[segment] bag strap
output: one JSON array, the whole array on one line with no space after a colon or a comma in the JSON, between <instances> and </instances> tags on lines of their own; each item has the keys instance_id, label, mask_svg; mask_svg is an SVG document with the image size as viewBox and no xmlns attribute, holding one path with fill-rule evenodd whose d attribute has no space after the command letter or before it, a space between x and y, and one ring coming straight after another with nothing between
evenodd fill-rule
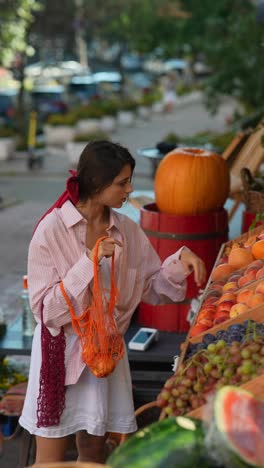
<instances>
[{"instance_id":1,"label":"bag strap","mask_svg":"<svg viewBox=\"0 0 264 468\"><path fill-rule=\"evenodd\" d=\"M80 316L76 315L73 305L64 287L63 282L59 282L60 289L69 309L72 321L72 325L75 331L80 338L82 335L81 329L85 326L88 314L92 307L98 308L102 309L103 305L103 298L102 296L103 292L102 288L100 284L100 267L98 259L98 251L100 243L109 236L103 236L97 240L94 250L94 259L93 263L94 269L94 275L93 294L92 305L93 306L88 306ZM114 310L117 294L117 288L115 283L114 268L114 260L115 256L113 252L111 266L111 282L110 297L108 307L108 312L111 316Z\"/></svg>"}]
</instances>

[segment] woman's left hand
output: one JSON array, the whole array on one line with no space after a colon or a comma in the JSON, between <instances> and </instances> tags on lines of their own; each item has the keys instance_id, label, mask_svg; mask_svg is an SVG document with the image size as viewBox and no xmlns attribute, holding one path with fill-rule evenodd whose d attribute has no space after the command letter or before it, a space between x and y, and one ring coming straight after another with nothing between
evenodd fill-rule
<instances>
[{"instance_id":1,"label":"woman's left hand","mask_svg":"<svg viewBox=\"0 0 264 468\"><path fill-rule=\"evenodd\" d=\"M204 261L190 250L187 248L183 248L180 258L186 274L190 273L192 270L194 273L194 279L198 287L199 286L200 286L205 282L206 278L206 269Z\"/></svg>"}]
</instances>

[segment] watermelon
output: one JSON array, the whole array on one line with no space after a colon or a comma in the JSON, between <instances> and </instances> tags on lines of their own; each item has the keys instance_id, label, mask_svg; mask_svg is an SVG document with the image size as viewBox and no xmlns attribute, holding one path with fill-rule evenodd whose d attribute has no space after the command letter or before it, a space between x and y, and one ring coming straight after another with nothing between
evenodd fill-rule
<instances>
[{"instance_id":1,"label":"watermelon","mask_svg":"<svg viewBox=\"0 0 264 468\"><path fill-rule=\"evenodd\" d=\"M213 405L213 420L205 438L205 443L210 454L214 456L216 461L220 462L225 466L229 468L256 467L264 467L264 400L259 400L246 390L240 388L229 386L225 386L217 392Z\"/></svg>"},{"instance_id":2,"label":"watermelon","mask_svg":"<svg viewBox=\"0 0 264 468\"><path fill-rule=\"evenodd\" d=\"M107 465L113 468L180 468L178 467L193 468L197 467L210 468L216 465L214 465L206 461L206 457L203 453L204 447L203 443L204 437L203 432L202 421L184 417L171 417L154 423L140 430L114 451L107 460Z\"/></svg>"}]
</instances>

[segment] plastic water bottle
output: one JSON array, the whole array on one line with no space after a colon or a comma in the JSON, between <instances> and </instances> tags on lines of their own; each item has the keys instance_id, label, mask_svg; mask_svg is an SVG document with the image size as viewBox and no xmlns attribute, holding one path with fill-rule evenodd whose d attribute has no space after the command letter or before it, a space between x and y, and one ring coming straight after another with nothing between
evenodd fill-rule
<instances>
[{"instance_id":1,"label":"plastic water bottle","mask_svg":"<svg viewBox=\"0 0 264 468\"><path fill-rule=\"evenodd\" d=\"M28 286L27 275L23 275L23 288L21 293L22 311L22 331L24 336L32 336L34 332L35 326L35 322L33 314L31 310L29 299Z\"/></svg>"}]
</instances>

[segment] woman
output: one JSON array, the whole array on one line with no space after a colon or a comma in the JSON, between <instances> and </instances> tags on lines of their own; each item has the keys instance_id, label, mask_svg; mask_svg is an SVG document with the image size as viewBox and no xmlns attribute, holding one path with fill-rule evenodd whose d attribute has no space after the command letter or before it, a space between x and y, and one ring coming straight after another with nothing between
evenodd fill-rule
<instances>
[{"instance_id":1,"label":"woman","mask_svg":"<svg viewBox=\"0 0 264 468\"><path fill-rule=\"evenodd\" d=\"M76 176L69 179L66 192L41 220L36 229L29 248L28 263L28 278L31 307L37 322L33 342L28 389L20 424L32 434L36 434L37 448L36 463L63 461L67 444L67 436L76 432L76 443L80 461L104 462L104 445L108 432L131 433L136 430L128 359L126 353L109 376L104 378L96 378L83 361L80 338L74 333L67 303L60 287L62 282L65 291L72 303L78 317L91 302L94 273L95 244L99 238L107 236L99 245L98 258L104 289L110 288L111 263L114 252L115 277L119 294L114 311L115 320L119 333L123 336L127 329L134 311L141 300L154 304L183 300L186 292L186 277L193 270L196 283L201 286L205 279L204 262L188 249L183 248L165 260L162 265L158 256L140 227L127 217L116 212L112 208L120 208L133 190L131 182L135 161L126 148L108 141L93 141L86 146L80 157Z\"/></svg>"}]
</instances>

